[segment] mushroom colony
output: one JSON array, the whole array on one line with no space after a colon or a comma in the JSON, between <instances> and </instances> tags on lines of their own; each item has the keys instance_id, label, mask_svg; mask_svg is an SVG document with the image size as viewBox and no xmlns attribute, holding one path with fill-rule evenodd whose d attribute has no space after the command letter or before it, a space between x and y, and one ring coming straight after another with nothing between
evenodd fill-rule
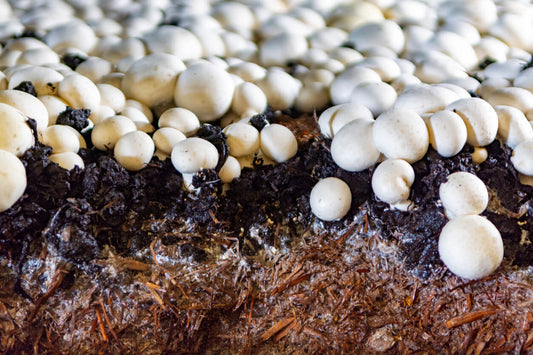
<instances>
[{"instance_id":1,"label":"mushroom colony","mask_svg":"<svg viewBox=\"0 0 533 355\"><path fill-rule=\"evenodd\" d=\"M64 169L85 169L79 150L91 146L103 151L112 151L117 162L128 171L142 170L153 158L168 159L184 178L185 188L194 191L193 176L204 169L216 169L221 182L229 184L258 157L266 164L281 164L295 156L299 146L292 130L278 123L253 124L253 118L269 110L276 112L290 109L309 114L316 112L321 135L329 142L332 158L340 168L352 172L372 169L372 188L376 197L394 209L410 211L418 207L408 199L416 175L411 165L424 157L430 146L443 157L453 157L467 144L473 147L472 160L478 164L487 159L486 146L498 139L513 150L512 162L525 185L533 182L533 7L529 1L474 0L470 1L376 0L359 1L337 0L251 0L229 1L199 0L111 1L53 0L38 2L0 0L0 155L0 212L9 209L26 191L26 173L19 157L38 142L53 148L49 159ZM490 199L484 183L472 173L459 172L451 174L438 191L448 220L439 238L439 252L442 260L453 273L468 279L479 279L493 272L503 260L503 244L498 230L482 214ZM347 184L337 177L320 180L309 195L312 211L319 220L332 221L344 218L353 200ZM215 141L205 135L220 128L228 149L225 155ZM67 124L63 117L70 112L84 116L83 124Z\"/></svg>"}]
</instances>

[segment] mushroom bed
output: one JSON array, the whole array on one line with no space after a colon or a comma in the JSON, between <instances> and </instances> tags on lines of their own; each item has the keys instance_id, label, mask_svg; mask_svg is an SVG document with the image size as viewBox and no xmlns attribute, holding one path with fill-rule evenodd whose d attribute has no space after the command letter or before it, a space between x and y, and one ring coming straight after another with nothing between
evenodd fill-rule
<instances>
[{"instance_id":1,"label":"mushroom bed","mask_svg":"<svg viewBox=\"0 0 533 355\"><path fill-rule=\"evenodd\" d=\"M391 1L167 1L49 1L45 4L0 0L0 351L4 353L382 353L533 353L533 114L533 36L533 5L526 1Z\"/></svg>"}]
</instances>

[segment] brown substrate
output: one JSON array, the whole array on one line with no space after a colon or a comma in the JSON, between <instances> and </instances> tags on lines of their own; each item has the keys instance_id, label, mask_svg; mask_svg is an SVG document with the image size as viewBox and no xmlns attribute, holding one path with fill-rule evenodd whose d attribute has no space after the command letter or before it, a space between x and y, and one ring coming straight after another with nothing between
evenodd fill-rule
<instances>
[{"instance_id":1,"label":"brown substrate","mask_svg":"<svg viewBox=\"0 0 533 355\"><path fill-rule=\"evenodd\" d=\"M135 173L125 171L107 154L89 150L82 153L87 169L66 172L48 160L49 148L37 147L23 157L28 173L28 188L22 200L0 217L0 351L11 353L101 352L256 353L359 353L367 351L451 353L514 352L530 349L533 343L532 279L533 248L529 242L531 188L520 185L509 161L510 152L496 143L489 146L489 160L478 167L471 164L468 147L454 159L442 159L433 151L415 165L416 178L411 198L419 208L411 213L392 211L373 197L370 187L371 172L347 173L335 166L328 151L329 142L318 138L312 116L299 119L269 117L281 121L298 134L300 146L298 156L284 164L246 169L225 196L212 171L204 171L196 181L200 187L197 194L182 190L182 179L169 162L154 160L147 168ZM435 252L438 235L446 220L439 205L437 187L451 171L475 171L494 193L487 216L500 228L507 252L503 266L490 278L466 284L446 271ZM340 222L326 223L314 221L308 203L309 192L319 178L338 175L348 183L354 196L350 214Z\"/></svg>"}]
</instances>

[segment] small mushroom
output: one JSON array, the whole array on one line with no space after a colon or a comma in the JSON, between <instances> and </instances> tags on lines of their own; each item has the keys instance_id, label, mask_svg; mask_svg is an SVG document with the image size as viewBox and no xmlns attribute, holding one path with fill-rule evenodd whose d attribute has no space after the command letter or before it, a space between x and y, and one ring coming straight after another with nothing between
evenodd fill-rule
<instances>
[{"instance_id":1,"label":"small mushroom","mask_svg":"<svg viewBox=\"0 0 533 355\"><path fill-rule=\"evenodd\" d=\"M373 174L371 183L373 191L377 198L382 201L390 204L394 208L397 206L403 209L408 201L412 185L415 178L415 174L413 168L407 161L400 159L387 159L376 167Z\"/></svg>"},{"instance_id":2,"label":"small mushroom","mask_svg":"<svg viewBox=\"0 0 533 355\"><path fill-rule=\"evenodd\" d=\"M446 182L440 185L439 190L439 196L442 202L446 215L449 219L453 219L459 216L471 214L480 214L485 210L488 204L489 198L488 192L486 187L482 180L475 175L467 172L456 172L449 175Z\"/></svg>"},{"instance_id":3,"label":"small mushroom","mask_svg":"<svg viewBox=\"0 0 533 355\"><path fill-rule=\"evenodd\" d=\"M260 133L260 143L261 149L266 156L279 163L284 162L296 155L298 147L298 144L296 138L290 129L280 124L270 124L263 128Z\"/></svg>"},{"instance_id":4,"label":"small mushroom","mask_svg":"<svg viewBox=\"0 0 533 355\"><path fill-rule=\"evenodd\" d=\"M203 169L213 169L217 166L219 157L218 151L214 145L208 141L197 137L191 137L177 143L174 147L171 154L171 161L176 170L183 174L193 174Z\"/></svg>"},{"instance_id":5,"label":"small mushroom","mask_svg":"<svg viewBox=\"0 0 533 355\"><path fill-rule=\"evenodd\" d=\"M148 134L140 131L132 131L120 137L114 147L114 157L121 166L130 171L137 171L143 169L149 163L153 156L155 148L154 143Z\"/></svg>"},{"instance_id":6,"label":"small mushroom","mask_svg":"<svg viewBox=\"0 0 533 355\"><path fill-rule=\"evenodd\" d=\"M334 137L331 144L331 155L336 164L343 169L349 171L361 171L374 166L380 157L380 153L374 144L372 130L374 122L369 120L359 119L346 124Z\"/></svg>"},{"instance_id":7,"label":"small mushroom","mask_svg":"<svg viewBox=\"0 0 533 355\"><path fill-rule=\"evenodd\" d=\"M441 232L438 243L438 250L441 259L450 271L459 276L468 279L480 279L489 275L496 270L501 263L503 259L504 248L501 236L497 228L487 218L477 215L465 215L456 218L448 222L444 227Z\"/></svg>"},{"instance_id":8,"label":"small mushroom","mask_svg":"<svg viewBox=\"0 0 533 355\"><path fill-rule=\"evenodd\" d=\"M418 161L426 154L429 144L429 137L428 130L424 121L415 111L404 109L391 109L378 116L373 127L373 134L374 142L378 150L383 153L386 157L393 159L403 159L410 163Z\"/></svg>"},{"instance_id":9,"label":"small mushroom","mask_svg":"<svg viewBox=\"0 0 533 355\"><path fill-rule=\"evenodd\" d=\"M185 108L195 113L202 122L208 122L213 121L223 116L229 109L233 99L235 85L231 76L224 70L211 63L204 61L191 65L179 75L174 93L174 99L177 106Z\"/></svg>"},{"instance_id":10,"label":"small mushroom","mask_svg":"<svg viewBox=\"0 0 533 355\"><path fill-rule=\"evenodd\" d=\"M352 195L349 186L341 179L334 177L329 177L319 181L313 188L310 195L310 204L312 212L320 219L326 221L332 221L341 219L347 214L351 207Z\"/></svg>"},{"instance_id":11,"label":"small mushroom","mask_svg":"<svg viewBox=\"0 0 533 355\"><path fill-rule=\"evenodd\" d=\"M10 208L23 194L26 188L27 181L25 168L21 161L15 155L8 151L0 149L0 213Z\"/></svg>"}]
</instances>

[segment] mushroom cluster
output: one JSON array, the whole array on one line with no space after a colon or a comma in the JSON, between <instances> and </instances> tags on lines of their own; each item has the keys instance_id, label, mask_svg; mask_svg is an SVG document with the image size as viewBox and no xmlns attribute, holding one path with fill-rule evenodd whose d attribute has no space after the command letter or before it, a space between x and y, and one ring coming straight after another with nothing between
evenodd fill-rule
<instances>
[{"instance_id":1,"label":"mushroom cluster","mask_svg":"<svg viewBox=\"0 0 533 355\"><path fill-rule=\"evenodd\" d=\"M331 139L331 155L337 166L349 172L372 169L372 186L377 198L400 210L415 209L408 196L415 177L411 164L423 158L430 146L443 157L453 157L467 144L474 146L473 162L478 164L488 157L485 147L496 139L513 149L512 163L526 184L533 180L533 70L531 66L533 47L533 7L520 1L496 2L491 0L422 2L412 1L199 1L187 2L122 0L120 4L56 0L32 10L30 2L13 3L0 0L0 147L7 166L38 142L52 147L51 161L66 169L84 169L84 162L78 150L88 147L112 151L118 163L128 170L141 170L154 158L170 160L187 181L201 169L214 169L225 184L240 176L241 169L260 157L267 164L280 164L295 156L299 146L291 129L277 123L255 126L251 119L269 109L275 112L291 109L309 113L319 112L318 126L324 138ZM338 180L321 180L311 195L311 209L320 220L341 220L349 209L350 193ZM222 157L215 144L197 133L208 123L218 128L230 155ZM62 117L71 109L87 112L82 125L67 124ZM6 210L21 196L20 189L8 189L13 192L1 196ZM453 206L454 197L442 199L449 217L463 214ZM20 169L7 169L8 181L23 182ZM477 202L467 206L475 214L480 213ZM443 196L454 196L445 183Z\"/></svg>"}]
</instances>

